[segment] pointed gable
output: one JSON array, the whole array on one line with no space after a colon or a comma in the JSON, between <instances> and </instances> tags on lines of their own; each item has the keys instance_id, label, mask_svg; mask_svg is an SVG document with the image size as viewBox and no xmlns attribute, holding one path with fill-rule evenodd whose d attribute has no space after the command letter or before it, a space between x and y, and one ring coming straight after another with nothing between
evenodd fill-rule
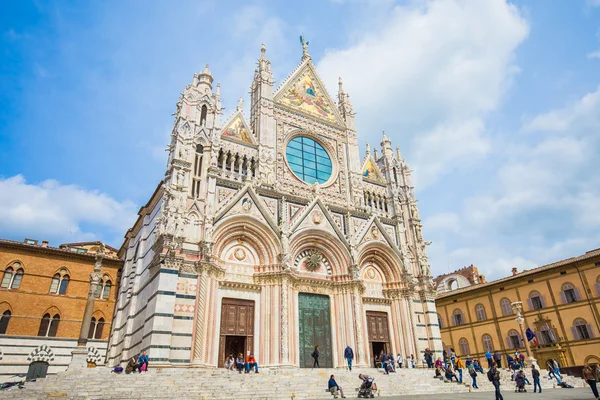
<instances>
[{"instance_id":1,"label":"pointed gable","mask_svg":"<svg viewBox=\"0 0 600 400\"><path fill-rule=\"evenodd\" d=\"M253 136L249 127L244 117L242 112L238 110L230 119L224 126L224 127L221 131L221 138L223 139L245 144L255 145L256 141Z\"/></svg>"},{"instance_id":2,"label":"pointed gable","mask_svg":"<svg viewBox=\"0 0 600 400\"><path fill-rule=\"evenodd\" d=\"M214 219L216 227L218 222L228 217L233 216L245 215L253 217L270 227L275 234L279 236L279 229L273 216L261 197L257 195L250 185L247 185L239 191L233 196L229 197L217 211Z\"/></svg>"},{"instance_id":3,"label":"pointed gable","mask_svg":"<svg viewBox=\"0 0 600 400\"><path fill-rule=\"evenodd\" d=\"M377 165L371 157L368 155L363 163L362 174L364 179L379 183L385 183L385 180Z\"/></svg>"},{"instance_id":4,"label":"pointed gable","mask_svg":"<svg viewBox=\"0 0 600 400\"><path fill-rule=\"evenodd\" d=\"M310 60L310 58L301 63L297 69L282 85L277 91L275 95L275 101L280 104L308 115L308 116L317 118L344 126L345 125L336 105L329 95Z\"/></svg>"},{"instance_id":5,"label":"pointed gable","mask_svg":"<svg viewBox=\"0 0 600 400\"><path fill-rule=\"evenodd\" d=\"M315 228L326 231L341 241L344 246L349 249L349 244L343 233L336 223L332 216L332 215L319 198L317 198L310 204L300 211L301 215L297 217L291 226L291 232L294 234L306 228Z\"/></svg>"}]
</instances>

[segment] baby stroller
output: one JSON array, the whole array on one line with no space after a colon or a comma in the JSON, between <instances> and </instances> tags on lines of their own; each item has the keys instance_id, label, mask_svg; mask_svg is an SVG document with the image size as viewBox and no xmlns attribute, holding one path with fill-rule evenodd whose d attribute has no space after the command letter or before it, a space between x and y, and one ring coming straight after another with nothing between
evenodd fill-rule
<instances>
[{"instance_id":1,"label":"baby stroller","mask_svg":"<svg viewBox=\"0 0 600 400\"><path fill-rule=\"evenodd\" d=\"M359 377L363 382L358 390L358 398L375 398L374 393L377 389L374 383L374 378L369 376L365 376L361 374Z\"/></svg>"},{"instance_id":2,"label":"baby stroller","mask_svg":"<svg viewBox=\"0 0 600 400\"><path fill-rule=\"evenodd\" d=\"M522 373L517 373L515 377L515 381L516 385L515 392L523 393L521 392L527 392L525 388L525 375Z\"/></svg>"}]
</instances>

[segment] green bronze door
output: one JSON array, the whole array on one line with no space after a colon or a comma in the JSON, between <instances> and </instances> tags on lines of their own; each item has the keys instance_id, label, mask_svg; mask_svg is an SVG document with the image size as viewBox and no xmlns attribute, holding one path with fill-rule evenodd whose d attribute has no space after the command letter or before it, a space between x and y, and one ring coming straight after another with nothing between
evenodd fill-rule
<instances>
[{"instance_id":1,"label":"green bronze door","mask_svg":"<svg viewBox=\"0 0 600 400\"><path fill-rule=\"evenodd\" d=\"M320 367L332 367L332 351L330 325L330 300L328 296L300 293L298 294L299 315L299 345L300 367L312 368L314 359L311 355L313 353L315 345L319 345L319 361Z\"/></svg>"}]
</instances>

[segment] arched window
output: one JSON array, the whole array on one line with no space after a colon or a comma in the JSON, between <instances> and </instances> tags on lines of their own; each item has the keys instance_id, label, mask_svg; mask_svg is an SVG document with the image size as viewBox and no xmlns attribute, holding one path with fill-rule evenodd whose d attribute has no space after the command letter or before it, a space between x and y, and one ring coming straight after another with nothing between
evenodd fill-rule
<instances>
[{"instance_id":1,"label":"arched window","mask_svg":"<svg viewBox=\"0 0 600 400\"><path fill-rule=\"evenodd\" d=\"M96 318L92 316L88 333L88 339L90 339L94 338L94 335L96 327Z\"/></svg>"},{"instance_id":2,"label":"arched window","mask_svg":"<svg viewBox=\"0 0 600 400\"><path fill-rule=\"evenodd\" d=\"M469 345L467 339L463 338L462 337L459 341L459 346L461 351L461 355L465 356L470 354Z\"/></svg>"},{"instance_id":3,"label":"arched window","mask_svg":"<svg viewBox=\"0 0 600 400\"><path fill-rule=\"evenodd\" d=\"M205 105L203 105L201 109L201 112L200 125L205 125L207 116L207 106Z\"/></svg>"},{"instance_id":4,"label":"arched window","mask_svg":"<svg viewBox=\"0 0 600 400\"><path fill-rule=\"evenodd\" d=\"M484 334L482 338L483 343L483 347L486 352L493 352L493 342L491 336L487 334Z\"/></svg>"},{"instance_id":5,"label":"arched window","mask_svg":"<svg viewBox=\"0 0 600 400\"><path fill-rule=\"evenodd\" d=\"M50 289L50 294L66 294L66 293L70 278L68 274L66 269L62 269L54 275L52 281Z\"/></svg>"},{"instance_id":6,"label":"arched window","mask_svg":"<svg viewBox=\"0 0 600 400\"><path fill-rule=\"evenodd\" d=\"M500 304L503 316L508 316L513 314L513 313L510 300L506 299L508 298L503 298L500 302Z\"/></svg>"},{"instance_id":7,"label":"arched window","mask_svg":"<svg viewBox=\"0 0 600 400\"><path fill-rule=\"evenodd\" d=\"M437 316L439 327L440 329L445 327L444 326L443 319L441 317L439 313L438 312Z\"/></svg>"},{"instance_id":8,"label":"arched window","mask_svg":"<svg viewBox=\"0 0 600 400\"><path fill-rule=\"evenodd\" d=\"M458 289L458 281L455 279L451 279L453 280L447 281L449 282L447 284L450 291Z\"/></svg>"},{"instance_id":9,"label":"arched window","mask_svg":"<svg viewBox=\"0 0 600 400\"><path fill-rule=\"evenodd\" d=\"M12 289L19 289L20 285L24 272L19 262L15 262L9 267L4 271L2 282L0 286L3 288Z\"/></svg>"},{"instance_id":10,"label":"arched window","mask_svg":"<svg viewBox=\"0 0 600 400\"><path fill-rule=\"evenodd\" d=\"M454 310L452 318L453 319L453 323L455 326L464 324L465 322L464 316L462 312L458 309L457 309L455 310Z\"/></svg>"},{"instance_id":11,"label":"arched window","mask_svg":"<svg viewBox=\"0 0 600 400\"><path fill-rule=\"evenodd\" d=\"M545 303L543 298L540 294L540 293L536 291L532 291L529 295L528 301L529 309L532 310L536 310L541 309L545 307Z\"/></svg>"},{"instance_id":12,"label":"arched window","mask_svg":"<svg viewBox=\"0 0 600 400\"><path fill-rule=\"evenodd\" d=\"M89 330L88 333L88 339L101 339L105 322L104 318L100 317L97 321L95 317L92 317Z\"/></svg>"},{"instance_id":13,"label":"arched window","mask_svg":"<svg viewBox=\"0 0 600 400\"><path fill-rule=\"evenodd\" d=\"M579 318L574 321L574 325L571 329L575 340L580 340L589 339L593 338L593 334L591 325L586 323L586 321L580 318Z\"/></svg>"},{"instance_id":14,"label":"arched window","mask_svg":"<svg viewBox=\"0 0 600 400\"><path fill-rule=\"evenodd\" d=\"M48 312L43 317L41 321L39 330L37 336L46 337L56 337L58 327L60 320L60 316L56 313L52 318Z\"/></svg>"},{"instance_id":15,"label":"arched window","mask_svg":"<svg viewBox=\"0 0 600 400\"><path fill-rule=\"evenodd\" d=\"M484 306L481 304L477 304L475 307L476 316L478 321L483 321L487 319L486 316L486 314Z\"/></svg>"},{"instance_id":16,"label":"arched window","mask_svg":"<svg viewBox=\"0 0 600 400\"><path fill-rule=\"evenodd\" d=\"M105 323L104 318L100 317L98 321L96 327L94 338L97 339L101 339L102 337L103 330L104 324Z\"/></svg>"},{"instance_id":17,"label":"arched window","mask_svg":"<svg viewBox=\"0 0 600 400\"><path fill-rule=\"evenodd\" d=\"M110 295L111 286L111 282L110 280L106 280L108 281L104 282L102 296L103 299L107 299Z\"/></svg>"},{"instance_id":18,"label":"arched window","mask_svg":"<svg viewBox=\"0 0 600 400\"><path fill-rule=\"evenodd\" d=\"M511 330L508 332L507 343L508 348L512 348L516 349L521 347L522 339L521 337L516 330Z\"/></svg>"},{"instance_id":19,"label":"arched window","mask_svg":"<svg viewBox=\"0 0 600 400\"><path fill-rule=\"evenodd\" d=\"M563 304L566 304L576 302L582 299L581 298L581 297L578 289L573 286L572 284L568 283L567 283L563 285L562 290L560 293Z\"/></svg>"},{"instance_id":20,"label":"arched window","mask_svg":"<svg viewBox=\"0 0 600 400\"><path fill-rule=\"evenodd\" d=\"M0 318L0 334L6 334L9 322L11 317L11 313L10 310L9 310L4 311L4 312Z\"/></svg>"}]
</instances>

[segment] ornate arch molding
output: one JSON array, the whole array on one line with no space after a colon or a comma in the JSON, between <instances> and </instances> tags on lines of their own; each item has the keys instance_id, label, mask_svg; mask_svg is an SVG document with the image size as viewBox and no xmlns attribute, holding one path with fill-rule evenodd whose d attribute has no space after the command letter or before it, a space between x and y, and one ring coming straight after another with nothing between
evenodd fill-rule
<instances>
[{"instance_id":1,"label":"ornate arch molding","mask_svg":"<svg viewBox=\"0 0 600 400\"><path fill-rule=\"evenodd\" d=\"M262 265L276 264L280 247L279 240L273 233L271 229L259 220L249 215L243 216L233 216L221 221L215 228L214 241L214 254L219 258L225 248L231 241L239 239L249 243L257 252L259 260Z\"/></svg>"},{"instance_id":2,"label":"ornate arch molding","mask_svg":"<svg viewBox=\"0 0 600 400\"><path fill-rule=\"evenodd\" d=\"M319 250L327 261L325 265L329 264L328 272L332 275L345 275L350 274L348 267L351 263L350 254L347 248L335 237L328 232L316 229L308 228L295 233L292 237L290 243L290 253L294 255L294 265L301 260L297 258L303 253L314 249Z\"/></svg>"},{"instance_id":3,"label":"ornate arch molding","mask_svg":"<svg viewBox=\"0 0 600 400\"><path fill-rule=\"evenodd\" d=\"M40 361L49 363L54 360L54 354L52 350L49 346L45 345L41 345L36 348L29 354L28 358L28 362L35 362Z\"/></svg>"},{"instance_id":4,"label":"ornate arch molding","mask_svg":"<svg viewBox=\"0 0 600 400\"><path fill-rule=\"evenodd\" d=\"M401 262L399 258L397 258L390 248L386 248L382 243L374 243L372 242L367 244L360 250L358 259L361 270L368 264L377 264L379 270L383 275L385 283L397 282L401 280L400 272L401 268L400 269Z\"/></svg>"}]
</instances>

